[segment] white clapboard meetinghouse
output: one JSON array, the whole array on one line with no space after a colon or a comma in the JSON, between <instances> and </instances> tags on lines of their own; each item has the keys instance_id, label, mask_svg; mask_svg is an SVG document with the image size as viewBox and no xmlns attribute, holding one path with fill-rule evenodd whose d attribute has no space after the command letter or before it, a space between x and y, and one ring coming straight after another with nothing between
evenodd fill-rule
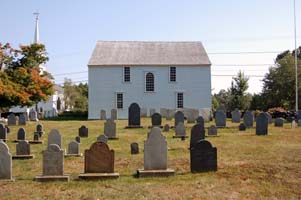
<instances>
[{"instance_id":1,"label":"white clapboard meetinghouse","mask_svg":"<svg viewBox=\"0 0 301 200\"><path fill-rule=\"evenodd\" d=\"M148 110L152 108L158 111L162 108L178 110L176 109L190 108L199 110L204 109L211 110L211 63L204 47L201 42L159 42L137 41L98 41L93 52L88 64L89 104L88 113L88 119L100 119L100 110L105 110L108 116L113 108L117 109L119 119L128 119L128 108L132 102L138 103L140 107Z\"/></svg>"}]
</instances>

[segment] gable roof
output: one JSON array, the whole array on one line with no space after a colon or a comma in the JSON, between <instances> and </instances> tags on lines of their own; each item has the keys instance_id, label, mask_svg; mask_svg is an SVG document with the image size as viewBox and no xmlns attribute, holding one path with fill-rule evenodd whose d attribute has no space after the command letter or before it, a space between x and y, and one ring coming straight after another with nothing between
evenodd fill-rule
<instances>
[{"instance_id":1,"label":"gable roof","mask_svg":"<svg viewBox=\"0 0 301 200\"><path fill-rule=\"evenodd\" d=\"M185 65L211 65L210 61L206 52L201 42L151 42L129 41L98 41L95 47L91 57L89 61L88 66L96 66L119 65Z\"/></svg>"}]
</instances>

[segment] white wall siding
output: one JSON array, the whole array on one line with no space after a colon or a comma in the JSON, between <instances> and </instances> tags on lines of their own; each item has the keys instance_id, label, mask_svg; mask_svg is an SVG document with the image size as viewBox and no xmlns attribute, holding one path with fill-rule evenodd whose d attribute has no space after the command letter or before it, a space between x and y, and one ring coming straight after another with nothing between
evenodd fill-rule
<instances>
[{"instance_id":1,"label":"white wall siding","mask_svg":"<svg viewBox=\"0 0 301 200\"><path fill-rule=\"evenodd\" d=\"M141 108L155 108L157 112L162 108L176 108L176 92L184 92L184 108L194 108L198 109L207 108L211 108L211 83L210 66L177 66L177 82L169 82L169 66L135 66L131 67L131 83L123 83L123 66L89 66L89 119L100 119L100 110L102 109L106 110L107 117L110 117L110 111L112 108L116 108L116 92L123 92L123 109L118 109L118 119L127 119L129 105L134 102L138 103ZM153 72L155 76L155 92L145 92L145 74L148 72Z\"/></svg>"}]
</instances>

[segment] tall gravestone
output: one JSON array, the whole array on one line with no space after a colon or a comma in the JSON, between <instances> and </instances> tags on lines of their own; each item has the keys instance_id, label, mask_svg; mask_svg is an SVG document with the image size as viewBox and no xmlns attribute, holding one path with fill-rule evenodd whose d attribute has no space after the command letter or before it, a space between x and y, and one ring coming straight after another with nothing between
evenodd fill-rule
<instances>
[{"instance_id":1,"label":"tall gravestone","mask_svg":"<svg viewBox=\"0 0 301 200\"><path fill-rule=\"evenodd\" d=\"M119 173L115 173L114 170L114 150L110 150L108 145L106 143L100 142L96 142L91 145L90 149L85 150L85 152L84 157L85 155L84 173L80 174L79 177L81 179L98 179L113 178L117 178L119 177Z\"/></svg>"},{"instance_id":2,"label":"tall gravestone","mask_svg":"<svg viewBox=\"0 0 301 200\"><path fill-rule=\"evenodd\" d=\"M205 129L203 125L201 124L196 124L192 127L191 131L190 142L190 147L191 149L191 145L198 142L200 140L204 140L205 138Z\"/></svg>"},{"instance_id":3,"label":"tall gravestone","mask_svg":"<svg viewBox=\"0 0 301 200\"><path fill-rule=\"evenodd\" d=\"M27 124L26 117L24 113L23 113L19 115L19 120L18 125L26 126L25 125Z\"/></svg>"},{"instance_id":4,"label":"tall gravestone","mask_svg":"<svg viewBox=\"0 0 301 200\"><path fill-rule=\"evenodd\" d=\"M208 141L204 140L200 140L192 145L191 144L190 153L190 160L191 172L194 173L200 172L215 171L217 170L217 151L216 147L212 147L211 143Z\"/></svg>"},{"instance_id":5,"label":"tall gravestone","mask_svg":"<svg viewBox=\"0 0 301 200\"><path fill-rule=\"evenodd\" d=\"M13 155L12 159L30 159L35 158L33 157L35 156L31 155L30 150L30 146L29 142L25 140L21 140L21 142L20 140L16 146L16 155Z\"/></svg>"},{"instance_id":6,"label":"tall gravestone","mask_svg":"<svg viewBox=\"0 0 301 200\"><path fill-rule=\"evenodd\" d=\"M161 127L162 122L162 118L161 114L157 113L155 113L152 115L151 116L152 127L157 126L157 127Z\"/></svg>"},{"instance_id":7,"label":"tall gravestone","mask_svg":"<svg viewBox=\"0 0 301 200\"><path fill-rule=\"evenodd\" d=\"M111 119L113 120L117 120L118 116L117 115L117 109L111 109Z\"/></svg>"},{"instance_id":8,"label":"tall gravestone","mask_svg":"<svg viewBox=\"0 0 301 200\"><path fill-rule=\"evenodd\" d=\"M7 118L7 122L8 126L13 126L17 125L16 118L14 114L15 113L12 113L8 115Z\"/></svg>"},{"instance_id":9,"label":"tall gravestone","mask_svg":"<svg viewBox=\"0 0 301 200\"><path fill-rule=\"evenodd\" d=\"M7 130L4 124L0 124L0 140L3 140L5 142L7 139Z\"/></svg>"},{"instance_id":10,"label":"tall gravestone","mask_svg":"<svg viewBox=\"0 0 301 200\"><path fill-rule=\"evenodd\" d=\"M9 147L1 140L0 141L0 181L13 181L12 172L12 156L9 151Z\"/></svg>"},{"instance_id":11,"label":"tall gravestone","mask_svg":"<svg viewBox=\"0 0 301 200\"><path fill-rule=\"evenodd\" d=\"M232 118L232 123L240 123L241 113L237 108L235 110L231 112Z\"/></svg>"},{"instance_id":12,"label":"tall gravestone","mask_svg":"<svg viewBox=\"0 0 301 200\"><path fill-rule=\"evenodd\" d=\"M100 120L106 120L106 111L105 110L101 110L100 113Z\"/></svg>"},{"instance_id":13,"label":"tall gravestone","mask_svg":"<svg viewBox=\"0 0 301 200\"><path fill-rule=\"evenodd\" d=\"M256 121L256 135L267 135L268 133L268 118L265 113L261 113L257 116Z\"/></svg>"},{"instance_id":14,"label":"tall gravestone","mask_svg":"<svg viewBox=\"0 0 301 200\"><path fill-rule=\"evenodd\" d=\"M246 128L250 128L253 127L254 116L253 115L251 111L246 111L244 114L243 118L244 124L246 127Z\"/></svg>"},{"instance_id":15,"label":"tall gravestone","mask_svg":"<svg viewBox=\"0 0 301 200\"><path fill-rule=\"evenodd\" d=\"M161 133L160 129L157 127L153 127L151 130L147 139L144 143L144 169L138 169L137 172L138 177L157 176L169 176L174 174L174 170L170 169L167 168L167 143L164 136Z\"/></svg>"},{"instance_id":16,"label":"tall gravestone","mask_svg":"<svg viewBox=\"0 0 301 200\"><path fill-rule=\"evenodd\" d=\"M177 126L175 128L175 136L172 137L174 138L184 138L188 137L186 135L186 128L182 122L179 122Z\"/></svg>"},{"instance_id":17,"label":"tall gravestone","mask_svg":"<svg viewBox=\"0 0 301 200\"><path fill-rule=\"evenodd\" d=\"M40 176L36 176L35 180L38 181L42 182L53 181L69 181L69 176L64 174L64 150L63 150L56 144L49 144L46 150L43 150L42 155L43 153L43 158L42 175Z\"/></svg>"},{"instance_id":18,"label":"tall gravestone","mask_svg":"<svg viewBox=\"0 0 301 200\"><path fill-rule=\"evenodd\" d=\"M215 122L217 127L226 127L226 115L224 111L222 110L217 110L215 114Z\"/></svg>"},{"instance_id":19,"label":"tall gravestone","mask_svg":"<svg viewBox=\"0 0 301 200\"><path fill-rule=\"evenodd\" d=\"M62 144L62 138L58 130L56 129L51 129L51 130L48 136L48 146L52 144L56 144L57 145L61 148Z\"/></svg>"},{"instance_id":20,"label":"tall gravestone","mask_svg":"<svg viewBox=\"0 0 301 200\"><path fill-rule=\"evenodd\" d=\"M82 137L88 137L88 128L85 127L87 126L82 125L79 129L79 136Z\"/></svg>"},{"instance_id":21,"label":"tall gravestone","mask_svg":"<svg viewBox=\"0 0 301 200\"><path fill-rule=\"evenodd\" d=\"M128 111L128 124L127 128L142 128L141 124L140 109L139 105L136 103L132 103L129 108Z\"/></svg>"},{"instance_id":22,"label":"tall gravestone","mask_svg":"<svg viewBox=\"0 0 301 200\"><path fill-rule=\"evenodd\" d=\"M178 123L182 122L184 125L184 113L180 111L177 111L175 114L175 121L174 126L175 128L178 124Z\"/></svg>"},{"instance_id":23,"label":"tall gravestone","mask_svg":"<svg viewBox=\"0 0 301 200\"><path fill-rule=\"evenodd\" d=\"M80 143L79 143L75 141L71 141L68 145L67 154L65 156L69 157L73 156L78 157L78 156L82 156L82 154L80 152Z\"/></svg>"},{"instance_id":24,"label":"tall gravestone","mask_svg":"<svg viewBox=\"0 0 301 200\"><path fill-rule=\"evenodd\" d=\"M109 139L118 139L118 137L116 135L116 123L113 121L115 120L109 119L108 118L104 124L104 136L105 134L108 138Z\"/></svg>"}]
</instances>

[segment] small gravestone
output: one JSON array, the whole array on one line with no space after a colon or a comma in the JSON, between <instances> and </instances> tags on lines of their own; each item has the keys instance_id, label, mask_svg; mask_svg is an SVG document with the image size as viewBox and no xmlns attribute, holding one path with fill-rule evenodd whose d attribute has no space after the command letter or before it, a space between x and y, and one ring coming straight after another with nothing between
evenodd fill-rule
<instances>
[{"instance_id":1,"label":"small gravestone","mask_svg":"<svg viewBox=\"0 0 301 200\"><path fill-rule=\"evenodd\" d=\"M136 103L132 103L129 108L128 111L128 124L127 128L142 128L141 124L140 109L139 105Z\"/></svg>"},{"instance_id":2,"label":"small gravestone","mask_svg":"<svg viewBox=\"0 0 301 200\"><path fill-rule=\"evenodd\" d=\"M102 142L107 144L108 140L108 137L105 135L101 135L97 137L97 142Z\"/></svg>"},{"instance_id":3,"label":"small gravestone","mask_svg":"<svg viewBox=\"0 0 301 200\"><path fill-rule=\"evenodd\" d=\"M147 117L147 108L141 108L140 111L140 117Z\"/></svg>"},{"instance_id":4,"label":"small gravestone","mask_svg":"<svg viewBox=\"0 0 301 200\"><path fill-rule=\"evenodd\" d=\"M21 142L20 140L16 146L16 155L14 155L13 154L12 159L33 159L34 157L34 156L30 154L30 144L25 140L21 140Z\"/></svg>"},{"instance_id":5,"label":"small gravestone","mask_svg":"<svg viewBox=\"0 0 301 200\"><path fill-rule=\"evenodd\" d=\"M53 144L50 143L47 147L47 149L42 151L43 157L43 167L42 175L38 176L36 176L35 180L40 182L55 181L69 181L69 177L68 175L64 175L64 150L61 149L59 145L53 143Z\"/></svg>"},{"instance_id":6,"label":"small gravestone","mask_svg":"<svg viewBox=\"0 0 301 200\"><path fill-rule=\"evenodd\" d=\"M274 124L275 127L283 127L284 121L284 119L282 118L276 118Z\"/></svg>"},{"instance_id":7,"label":"small gravestone","mask_svg":"<svg viewBox=\"0 0 301 200\"><path fill-rule=\"evenodd\" d=\"M190 151L190 160L191 172L194 173L200 172L215 171L217 170L217 151L216 147L212 147L211 143L209 141L203 140L199 140L191 146Z\"/></svg>"},{"instance_id":8,"label":"small gravestone","mask_svg":"<svg viewBox=\"0 0 301 200\"><path fill-rule=\"evenodd\" d=\"M38 133L40 136L41 138L44 132L43 127L43 125L42 124L38 124L36 127L36 129L35 133Z\"/></svg>"},{"instance_id":9,"label":"small gravestone","mask_svg":"<svg viewBox=\"0 0 301 200\"><path fill-rule=\"evenodd\" d=\"M35 131L33 138L33 140L30 140L29 143L32 144L43 144L43 142L44 141L40 140L40 134L36 132Z\"/></svg>"},{"instance_id":10,"label":"small gravestone","mask_svg":"<svg viewBox=\"0 0 301 200\"><path fill-rule=\"evenodd\" d=\"M30 121L40 121L38 119L37 112L33 110L31 110L29 114Z\"/></svg>"},{"instance_id":11,"label":"small gravestone","mask_svg":"<svg viewBox=\"0 0 301 200\"><path fill-rule=\"evenodd\" d=\"M241 113L237 108L235 110L231 112L232 118L232 123L240 123Z\"/></svg>"},{"instance_id":12,"label":"small gravestone","mask_svg":"<svg viewBox=\"0 0 301 200\"><path fill-rule=\"evenodd\" d=\"M175 112L173 109L166 109L165 112L166 116L166 120L172 120L173 116L174 118ZM161 115L163 116L162 113Z\"/></svg>"},{"instance_id":13,"label":"small gravestone","mask_svg":"<svg viewBox=\"0 0 301 200\"><path fill-rule=\"evenodd\" d=\"M291 123L291 127L292 129L296 128L296 123L294 119Z\"/></svg>"},{"instance_id":14,"label":"small gravestone","mask_svg":"<svg viewBox=\"0 0 301 200\"><path fill-rule=\"evenodd\" d=\"M85 128L87 127L82 125L79 129L79 136L82 137L88 137L88 128Z\"/></svg>"},{"instance_id":15,"label":"small gravestone","mask_svg":"<svg viewBox=\"0 0 301 200\"><path fill-rule=\"evenodd\" d=\"M155 112L156 114L156 109L152 108L150 108L150 116L152 116Z\"/></svg>"},{"instance_id":16,"label":"small gravestone","mask_svg":"<svg viewBox=\"0 0 301 200\"><path fill-rule=\"evenodd\" d=\"M172 137L174 138L184 138L188 137L186 135L186 128L182 122L179 122L177 126L175 128L175 136Z\"/></svg>"},{"instance_id":17,"label":"small gravestone","mask_svg":"<svg viewBox=\"0 0 301 200\"><path fill-rule=\"evenodd\" d=\"M5 142L7 139L7 130L4 124L0 124L0 140L3 140Z\"/></svg>"},{"instance_id":18,"label":"small gravestone","mask_svg":"<svg viewBox=\"0 0 301 200\"><path fill-rule=\"evenodd\" d=\"M267 135L268 133L268 118L265 113L261 113L257 116L256 121L256 135Z\"/></svg>"},{"instance_id":19,"label":"small gravestone","mask_svg":"<svg viewBox=\"0 0 301 200\"><path fill-rule=\"evenodd\" d=\"M196 123L201 124L203 127L204 125L204 118L201 116L200 116L196 119Z\"/></svg>"},{"instance_id":20,"label":"small gravestone","mask_svg":"<svg viewBox=\"0 0 301 200\"><path fill-rule=\"evenodd\" d=\"M243 119L244 125L247 127L245 128L249 128L253 127L254 116L253 115L251 111L246 111L244 114Z\"/></svg>"},{"instance_id":21,"label":"small gravestone","mask_svg":"<svg viewBox=\"0 0 301 200\"><path fill-rule=\"evenodd\" d=\"M182 122L184 125L184 113L180 111L177 111L175 114L175 121L174 126L175 128L178 124L178 123Z\"/></svg>"},{"instance_id":22,"label":"small gravestone","mask_svg":"<svg viewBox=\"0 0 301 200\"><path fill-rule=\"evenodd\" d=\"M116 123L113 121L115 120L109 119L108 118L104 124L104 136L105 134L108 138L109 139L118 139L118 137L116 135Z\"/></svg>"},{"instance_id":23,"label":"small gravestone","mask_svg":"<svg viewBox=\"0 0 301 200\"><path fill-rule=\"evenodd\" d=\"M81 143L81 138L78 136L76 136L75 139L76 142Z\"/></svg>"},{"instance_id":24,"label":"small gravestone","mask_svg":"<svg viewBox=\"0 0 301 200\"><path fill-rule=\"evenodd\" d=\"M138 143L134 142L135 143L131 143L131 154L139 154L139 147Z\"/></svg>"},{"instance_id":25,"label":"small gravestone","mask_svg":"<svg viewBox=\"0 0 301 200\"><path fill-rule=\"evenodd\" d=\"M144 143L144 169L138 169L137 172L137 176L139 177L160 176L169 176L174 174L174 170L170 169L167 168L167 143L164 136L161 133L160 129L157 127L153 127L147 139Z\"/></svg>"},{"instance_id":26,"label":"small gravestone","mask_svg":"<svg viewBox=\"0 0 301 200\"><path fill-rule=\"evenodd\" d=\"M1 139L0 142L0 181L14 181L14 180L12 176L12 156L9 152L9 148Z\"/></svg>"},{"instance_id":27,"label":"small gravestone","mask_svg":"<svg viewBox=\"0 0 301 200\"><path fill-rule=\"evenodd\" d=\"M241 123L239 126L239 131L245 131L246 129L246 127L244 123Z\"/></svg>"},{"instance_id":28,"label":"small gravestone","mask_svg":"<svg viewBox=\"0 0 301 200\"><path fill-rule=\"evenodd\" d=\"M100 120L106 120L106 111L105 110L101 110L100 113Z\"/></svg>"},{"instance_id":29,"label":"small gravestone","mask_svg":"<svg viewBox=\"0 0 301 200\"><path fill-rule=\"evenodd\" d=\"M114 150L110 150L108 145L106 143L100 142L96 142L91 145L90 149L85 150L85 155L84 153L85 158L84 173L80 174L79 177L81 179L100 179L113 178L117 178L119 177L119 173L114 173Z\"/></svg>"},{"instance_id":30,"label":"small gravestone","mask_svg":"<svg viewBox=\"0 0 301 200\"><path fill-rule=\"evenodd\" d=\"M58 130L56 129L51 129L51 130L48 136L48 146L52 144L57 144L61 149L62 139L62 138Z\"/></svg>"},{"instance_id":31,"label":"small gravestone","mask_svg":"<svg viewBox=\"0 0 301 200\"><path fill-rule=\"evenodd\" d=\"M75 141L71 141L68 145L67 154L64 156L69 157L76 156L74 157L82 156L82 154L80 152L80 143L79 143Z\"/></svg>"},{"instance_id":32,"label":"small gravestone","mask_svg":"<svg viewBox=\"0 0 301 200\"><path fill-rule=\"evenodd\" d=\"M170 128L169 124L165 124L163 128L164 133L165 132L168 132Z\"/></svg>"},{"instance_id":33,"label":"small gravestone","mask_svg":"<svg viewBox=\"0 0 301 200\"><path fill-rule=\"evenodd\" d=\"M7 122L8 126L13 126L17 125L16 120L16 115L15 117L14 113L12 113L8 115L7 118Z\"/></svg>"},{"instance_id":34,"label":"small gravestone","mask_svg":"<svg viewBox=\"0 0 301 200\"><path fill-rule=\"evenodd\" d=\"M208 129L208 136L217 136L217 127L213 125L211 125Z\"/></svg>"},{"instance_id":35,"label":"small gravestone","mask_svg":"<svg viewBox=\"0 0 301 200\"><path fill-rule=\"evenodd\" d=\"M18 141L26 140L26 132L24 128L19 128L17 135L17 140L14 141L16 142L20 142Z\"/></svg>"},{"instance_id":36,"label":"small gravestone","mask_svg":"<svg viewBox=\"0 0 301 200\"><path fill-rule=\"evenodd\" d=\"M191 146L192 145L200 140L204 140L205 138L205 130L204 126L203 126L200 124L196 124L192 127L191 131L190 144L190 148Z\"/></svg>"},{"instance_id":37,"label":"small gravestone","mask_svg":"<svg viewBox=\"0 0 301 200\"><path fill-rule=\"evenodd\" d=\"M157 113L154 113L151 117L152 127L157 126L157 127L161 127L162 122L162 118L161 114Z\"/></svg>"},{"instance_id":38,"label":"small gravestone","mask_svg":"<svg viewBox=\"0 0 301 200\"><path fill-rule=\"evenodd\" d=\"M18 125L21 126L19 125L25 126L27 124L26 119L26 117L24 113L23 113L19 115L19 120Z\"/></svg>"},{"instance_id":39,"label":"small gravestone","mask_svg":"<svg viewBox=\"0 0 301 200\"><path fill-rule=\"evenodd\" d=\"M226 127L226 115L224 111L222 110L217 110L215 114L215 122L217 127Z\"/></svg>"},{"instance_id":40,"label":"small gravestone","mask_svg":"<svg viewBox=\"0 0 301 200\"><path fill-rule=\"evenodd\" d=\"M109 119L116 120L117 120L117 109L111 109L111 118Z\"/></svg>"}]
</instances>

